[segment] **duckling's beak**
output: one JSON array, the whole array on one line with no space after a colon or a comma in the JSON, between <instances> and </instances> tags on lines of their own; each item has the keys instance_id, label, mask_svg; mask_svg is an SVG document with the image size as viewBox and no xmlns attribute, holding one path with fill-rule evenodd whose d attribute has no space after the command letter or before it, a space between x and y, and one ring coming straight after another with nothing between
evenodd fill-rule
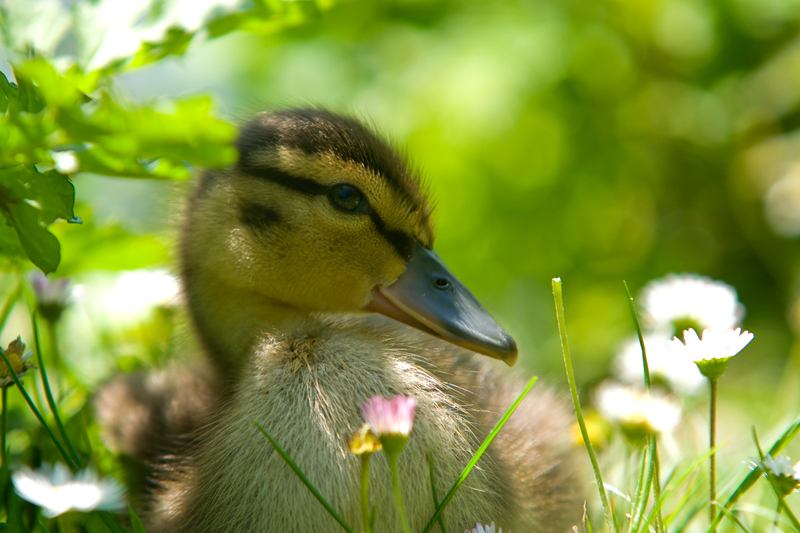
<instances>
[{"instance_id":1,"label":"duckling's beak","mask_svg":"<svg viewBox=\"0 0 800 533\"><path fill-rule=\"evenodd\" d=\"M499 326L467 288L453 275L438 255L417 242L414 247L412 257L404 273L390 285L376 287L372 292L373 298L367 309L377 312L462 347L503 361L512 367L517 361L518 350L515 342L505 330Z\"/></svg>"}]
</instances>

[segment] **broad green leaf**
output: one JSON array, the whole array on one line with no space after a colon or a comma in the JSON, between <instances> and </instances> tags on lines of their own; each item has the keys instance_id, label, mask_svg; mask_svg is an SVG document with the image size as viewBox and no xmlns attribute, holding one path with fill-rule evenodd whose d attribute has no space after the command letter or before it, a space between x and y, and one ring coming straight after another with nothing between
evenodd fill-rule
<instances>
[{"instance_id":1,"label":"broad green leaf","mask_svg":"<svg viewBox=\"0 0 800 533\"><path fill-rule=\"evenodd\" d=\"M3 211L6 221L13 226L17 233L22 246L31 261L42 270L45 274L54 272L60 260L60 245L58 239L40 224L37 209L24 200L7 204Z\"/></svg>"},{"instance_id":2,"label":"broad green leaf","mask_svg":"<svg viewBox=\"0 0 800 533\"><path fill-rule=\"evenodd\" d=\"M57 238L45 228L58 218L73 220L74 187L68 178L55 171L40 173L26 166L18 166L0 171L0 208L8 225L12 226L17 234L21 245L30 260L46 273L53 272L58 265L60 258L60 246ZM3 248L9 248L9 252L13 252L13 245L7 245Z\"/></svg>"},{"instance_id":3,"label":"broad green leaf","mask_svg":"<svg viewBox=\"0 0 800 533\"><path fill-rule=\"evenodd\" d=\"M27 259L27 255L20 242L19 237L13 226L6 224L4 219L0 223L0 256L11 259Z\"/></svg>"},{"instance_id":4,"label":"broad green leaf","mask_svg":"<svg viewBox=\"0 0 800 533\"><path fill-rule=\"evenodd\" d=\"M53 170L41 174L37 174L36 178L30 186L30 190L34 198L40 205L39 217L41 222L46 225L52 224L56 219L60 218L66 221L71 221L75 219L73 210L74 206L75 194L74 186L68 177Z\"/></svg>"}]
</instances>

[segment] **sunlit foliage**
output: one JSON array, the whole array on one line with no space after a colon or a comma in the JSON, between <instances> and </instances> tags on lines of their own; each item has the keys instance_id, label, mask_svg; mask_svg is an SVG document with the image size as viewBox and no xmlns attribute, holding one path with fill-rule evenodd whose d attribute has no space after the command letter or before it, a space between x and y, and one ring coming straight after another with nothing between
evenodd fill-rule
<instances>
[{"instance_id":1,"label":"sunlit foliage","mask_svg":"<svg viewBox=\"0 0 800 533\"><path fill-rule=\"evenodd\" d=\"M755 421L772 431L796 413L800 398L800 253L800 4L795 0L557 0L237 1L2 0L0 6L3 63L0 72L0 299L15 303L3 313L2 347L19 335L32 347L30 271L36 269L74 278L78 289L55 335L42 325L43 354L63 353L62 416L83 460L91 455L105 473L122 472L119 459L104 451L87 401L99 383L118 371L165 366L173 356L191 351L169 273L181 188L170 182L188 179L198 167L223 167L234 161L235 125L255 111L286 105L320 104L366 117L399 141L426 178L436 199L437 251L520 341L522 366L541 373L562 373L549 281L555 275L565 279L570 336L579 381L593 385L609 375L609 362L633 332L621 280L635 289L670 272L696 272L733 285L748 311L741 325L757 335L748 355L731 361L721 391L720 440L739 450L752 448L745 429ZM9 446L12 458L32 463L58 457L18 396L10 393ZM742 467L739 453L721 457L720 472ZM698 399L688 399L686 408L696 414L706 408ZM611 442L611 454L625 455L623 444Z\"/></svg>"}]
</instances>

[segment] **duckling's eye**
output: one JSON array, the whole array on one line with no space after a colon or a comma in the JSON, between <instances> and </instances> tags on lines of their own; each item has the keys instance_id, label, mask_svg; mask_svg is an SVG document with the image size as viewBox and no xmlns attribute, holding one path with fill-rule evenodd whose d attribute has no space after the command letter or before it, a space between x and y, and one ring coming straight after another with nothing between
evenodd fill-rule
<instances>
[{"instance_id":1,"label":"duckling's eye","mask_svg":"<svg viewBox=\"0 0 800 533\"><path fill-rule=\"evenodd\" d=\"M362 193L354 186L346 184L340 184L333 187L330 191L328 196L331 203L337 208L343 211L355 213L364 212L368 207L366 199Z\"/></svg>"}]
</instances>

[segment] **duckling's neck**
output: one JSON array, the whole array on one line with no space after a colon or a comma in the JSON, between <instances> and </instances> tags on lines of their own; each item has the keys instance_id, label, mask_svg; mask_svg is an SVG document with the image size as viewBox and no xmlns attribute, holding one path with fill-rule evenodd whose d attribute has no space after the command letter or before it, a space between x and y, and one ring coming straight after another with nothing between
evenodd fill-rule
<instances>
[{"instance_id":1,"label":"duckling's neck","mask_svg":"<svg viewBox=\"0 0 800 533\"><path fill-rule=\"evenodd\" d=\"M314 329L320 322L311 312L297 309L252 291L233 287L223 283L213 272L184 272L185 292L193 322L214 364L224 377L233 378L254 352L256 347L263 339L278 336L293 335L302 336Z\"/></svg>"}]
</instances>

